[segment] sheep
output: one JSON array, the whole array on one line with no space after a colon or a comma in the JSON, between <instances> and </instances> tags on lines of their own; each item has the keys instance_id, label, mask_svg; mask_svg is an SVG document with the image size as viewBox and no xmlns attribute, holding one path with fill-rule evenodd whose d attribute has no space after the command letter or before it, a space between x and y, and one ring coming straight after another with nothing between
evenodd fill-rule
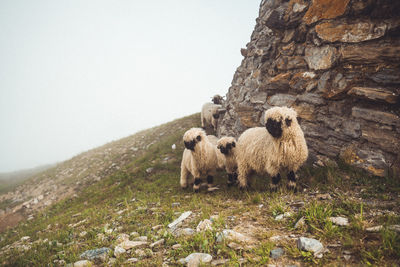
<instances>
[{"instance_id":1,"label":"sheep","mask_svg":"<svg viewBox=\"0 0 400 267\"><path fill-rule=\"evenodd\" d=\"M218 95L214 95L212 98L212 102L215 104L219 104L221 105L225 102L224 101L223 97L217 94Z\"/></svg>"},{"instance_id":2,"label":"sheep","mask_svg":"<svg viewBox=\"0 0 400 267\"><path fill-rule=\"evenodd\" d=\"M205 103L202 108L201 115L201 125L204 130L207 126L211 125L215 132L217 129L217 123L221 112L222 106L222 105L215 104L211 103Z\"/></svg>"},{"instance_id":3,"label":"sheep","mask_svg":"<svg viewBox=\"0 0 400 267\"><path fill-rule=\"evenodd\" d=\"M198 128L192 128L184 133L183 139L185 147L183 154L181 165L181 169L180 184L182 188L186 188L188 185L188 177L190 173L193 176L194 180L193 188L195 192L199 192L201 181L201 177L206 175L207 179L208 188L213 187L213 178L215 175L217 170L222 164L217 155L216 142L216 136L206 136L205 130Z\"/></svg>"},{"instance_id":4,"label":"sheep","mask_svg":"<svg viewBox=\"0 0 400 267\"><path fill-rule=\"evenodd\" d=\"M272 183L271 190L276 191L281 177L279 172L285 169L289 172L287 188L296 192L296 178L295 173L299 168L308 158L308 150L304 135L298 123L296 111L290 108L284 107L274 107L266 111L265 115L266 127L259 127L251 128L242 133L238 140L236 155L238 167L238 177L240 188L246 188L248 184L247 178L252 171L259 173L268 173L272 178Z\"/></svg>"},{"instance_id":5,"label":"sheep","mask_svg":"<svg viewBox=\"0 0 400 267\"><path fill-rule=\"evenodd\" d=\"M236 141L234 137L223 137L218 140L217 144L217 148L218 148L220 153L218 154L224 155L225 159L225 169L228 175L228 181L227 183L229 187L237 182L237 171L236 150Z\"/></svg>"}]
</instances>

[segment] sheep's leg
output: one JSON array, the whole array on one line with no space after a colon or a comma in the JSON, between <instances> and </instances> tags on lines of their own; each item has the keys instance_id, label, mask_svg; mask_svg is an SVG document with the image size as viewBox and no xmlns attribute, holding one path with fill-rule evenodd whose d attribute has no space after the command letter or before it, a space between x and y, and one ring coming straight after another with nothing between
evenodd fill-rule
<instances>
[{"instance_id":1,"label":"sheep's leg","mask_svg":"<svg viewBox=\"0 0 400 267\"><path fill-rule=\"evenodd\" d=\"M233 184L237 183L237 180L238 176L236 172L232 172L234 173L228 173L228 180L227 185L230 186L235 185Z\"/></svg>"},{"instance_id":2,"label":"sheep's leg","mask_svg":"<svg viewBox=\"0 0 400 267\"><path fill-rule=\"evenodd\" d=\"M195 193L199 192L200 187L201 183L201 178L195 178L194 181L193 189Z\"/></svg>"},{"instance_id":3,"label":"sheep's leg","mask_svg":"<svg viewBox=\"0 0 400 267\"><path fill-rule=\"evenodd\" d=\"M208 188L214 187L213 186L213 176L209 175L207 177L207 184Z\"/></svg>"},{"instance_id":4,"label":"sheep's leg","mask_svg":"<svg viewBox=\"0 0 400 267\"><path fill-rule=\"evenodd\" d=\"M249 174L249 172L243 168L244 169L239 170L238 180L239 182L239 187L240 189L244 189L248 187L248 183L247 178Z\"/></svg>"},{"instance_id":5,"label":"sheep's leg","mask_svg":"<svg viewBox=\"0 0 400 267\"><path fill-rule=\"evenodd\" d=\"M206 129L205 124L206 126L204 115L203 117L203 113L201 113L201 127L205 130Z\"/></svg>"},{"instance_id":6,"label":"sheep's leg","mask_svg":"<svg viewBox=\"0 0 400 267\"><path fill-rule=\"evenodd\" d=\"M181 167L181 169L180 184L182 188L186 188L188 185L188 181L189 171L185 168L187 167Z\"/></svg>"},{"instance_id":7,"label":"sheep's leg","mask_svg":"<svg viewBox=\"0 0 400 267\"><path fill-rule=\"evenodd\" d=\"M294 172L292 171L290 171L287 176L288 177L288 181L287 188L292 191L297 192L296 181L296 177Z\"/></svg>"},{"instance_id":8,"label":"sheep's leg","mask_svg":"<svg viewBox=\"0 0 400 267\"><path fill-rule=\"evenodd\" d=\"M276 192L278 188L278 185L281 179L281 177L280 173L276 173L278 174L272 177L272 183L270 187L271 192Z\"/></svg>"}]
</instances>

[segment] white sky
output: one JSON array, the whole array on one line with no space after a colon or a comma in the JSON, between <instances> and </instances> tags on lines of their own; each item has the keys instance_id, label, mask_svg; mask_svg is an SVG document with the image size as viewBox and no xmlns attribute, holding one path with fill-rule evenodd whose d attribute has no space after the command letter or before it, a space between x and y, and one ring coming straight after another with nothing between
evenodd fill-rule
<instances>
[{"instance_id":1,"label":"white sky","mask_svg":"<svg viewBox=\"0 0 400 267\"><path fill-rule=\"evenodd\" d=\"M142 130L200 111L202 104L218 93L225 96L231 83L234 72L241 62L240 48L249 42L258 12L260 0L107 0L70 0L66 1L52 0L0 0L0 173L65 160L79 153Z\"/></svg>"}]
</instances>

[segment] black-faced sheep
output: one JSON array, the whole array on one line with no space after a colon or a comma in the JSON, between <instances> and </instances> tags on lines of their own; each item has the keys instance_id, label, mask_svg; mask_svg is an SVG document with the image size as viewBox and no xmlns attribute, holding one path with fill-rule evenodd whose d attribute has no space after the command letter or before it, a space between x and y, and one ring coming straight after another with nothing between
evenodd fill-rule
<instances>
[{"instance_id":1,"label":"black-faced sheep","mask_svg":"<svg viewBox=\"0 0 400 267\"><path fill-rule=\"evenodd\" d=\"M219 105L211 103L205 103L202 108L201 115L201 125L204 130L206 127L211 125L215 131L217 130L217 126L218 120L221 114L225 111L222 107L222 105Z\"/></svg>"},{"instance_id":2,"label":"black-faced sheep","mask_svg":"<svg viewBox=\"0 0 400 267\"><path fill-rule=\"evenodd\" d=\"M180 184L182 188L186 188L188 185L188 177L190 173L194 179L193 189L198 193L201 183L201 177L207 177L207 183L209 188L213 186L213 178L216 174L216 170L220 167L221 162L217 155L216 142L217 138L214 136L206 136L205 130L198 128L191 128L190 130L186 131L183 137L185 148L182 159L181 166L181 171Z\"/></svg>"},{"instance_id":3,"label":"black-faced sheep","mask_svg":"<svg viewBox=\"0 0 400 267\"><path fill-rule=\"evenodd\" d=\"M223 97L217 94L218 95L215 95L212 97L212 101L215 105L216 104L222 105L224 101Z\"/></svg>"},{"instance_id":4,"label":"black-faced sheep","mask_svg":"<svg viewBox=\"0 0 400 267\"><path fill-rule=\"evenodd\" d=\"M237 171L236 150L236 141L234 137L223 137L218 140L217 144L217 148L219 149L220 154L224 156L225 158L225 169L228 175L228 186L230 186L236 183L237 181Z\"/></svg>"},{"instance_id":5,"label":"black-faced sheep","mask_svg":"<svg viewBox=\"0 0 400 267\"><path fill-rule=\"evenodd\" d=\"M257 127L246 130L239 138L237 144L238 179L241 188L247 187L248 183L248 177L252 171L259 173L267 173L272 176L272 184L271 189L275 191L281 178L280 172L285 169L288 171L288 188L296 191L296 180L295 173L302 164L307 160L308 154L308 150L304 136L297 120L297 113L293 109L285 107L275 107L266 111L265 116L265 127Z\"/></svg>"}]
</instances>

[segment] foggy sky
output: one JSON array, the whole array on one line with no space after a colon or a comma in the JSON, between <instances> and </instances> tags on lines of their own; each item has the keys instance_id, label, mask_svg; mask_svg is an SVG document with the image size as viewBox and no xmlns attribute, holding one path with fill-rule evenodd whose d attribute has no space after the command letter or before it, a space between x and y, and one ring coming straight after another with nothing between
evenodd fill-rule
<instances>
[{"instance_id":1,"label":"foggy sky","mask_svg":"<svg viewBox=\"0 0 400 267\"><path fill-rule=\"evenodd\" d=\"M231 83L234 72L241 62L240 48L245 46L249 40L258 14L259 0L160 0L156 1L122 0L113 1L93 0L44 1L40 0L1 0L0 8L0 173L65 160L79 153L142 130L200 111L202 104L218 93L225 96Z\"/></svg>"}]
</instances>

